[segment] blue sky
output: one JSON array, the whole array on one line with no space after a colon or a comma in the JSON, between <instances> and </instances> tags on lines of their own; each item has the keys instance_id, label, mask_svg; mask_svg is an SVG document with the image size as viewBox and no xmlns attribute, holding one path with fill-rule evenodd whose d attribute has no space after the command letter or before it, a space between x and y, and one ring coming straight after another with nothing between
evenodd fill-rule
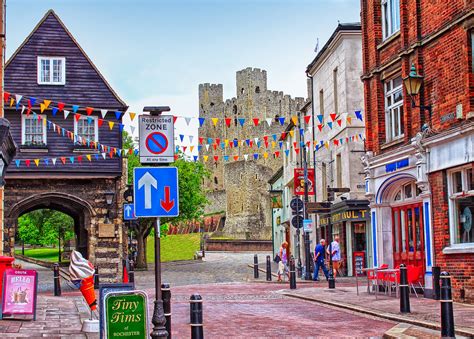
<instances>
[{"instance_id":1,"label":"blue sky","mask_svg":"<svg viewBox=\"0 0 474 339\"><path fill-rule=\"evenodd\" d=\"M9 57L49 9L54 9L84 49L121 97L130 107L130 111L140 113L145 105L170 105L173 114L181 116L198 116L198 84L207 82L224 84L224 98L235 96L235 72L246 67L257 67L267 70L268 88L272 90L280 90L293 96L306 97L306 85L305 68L315 56L314 49L318 37L321 49L339 22L360 22L360 0L162 0L7 0L7 57ZM187 130L184 124L177 126L177 133L189 134Z\"/></svg>"}]
</instances>

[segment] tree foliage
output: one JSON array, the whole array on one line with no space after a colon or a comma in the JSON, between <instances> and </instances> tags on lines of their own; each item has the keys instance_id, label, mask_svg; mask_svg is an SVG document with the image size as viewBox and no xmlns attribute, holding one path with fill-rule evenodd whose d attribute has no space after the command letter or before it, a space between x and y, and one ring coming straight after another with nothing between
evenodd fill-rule
<instances>
[{"instance_id":1,"label":"tree foliage","mask_svg":"<svg viewBox=\"0 0 474 339\"><path fill-rule=\"evenodd\" d=\"M166 234L168 227L167 223L172 222L178 222L192 220L196 220L202 217L207 200L202 186L203 178L209 176L209 173L202 163L189 161L185 158L184 154L180 153L177 160L171 166L178 167L179 203L179 216L172 218L161 218L161 234ZM152 230L155 218L140 218L137 223L136 233L138 245L137 267L146 268L146 239ZM128 183L133 184L133 169L141 166L138 155L132 154L128 156ZM123 148L134 148L133 138L124 131L123 138Z\"/></svg>"},{"instance_id":2,"label":"tree foliage","mask_svg":"<svg viewBox=\"0 0 474 339\"><path fill-rule=\"evenodd\" d=\"M67 240L74 238L74 220L68 215L58 211L46 209L35 210L19 217L18 222L18 238L27 244L45 246L57 245L59 234L60 236L62 245Z\"/></svg>"}]
</instances>

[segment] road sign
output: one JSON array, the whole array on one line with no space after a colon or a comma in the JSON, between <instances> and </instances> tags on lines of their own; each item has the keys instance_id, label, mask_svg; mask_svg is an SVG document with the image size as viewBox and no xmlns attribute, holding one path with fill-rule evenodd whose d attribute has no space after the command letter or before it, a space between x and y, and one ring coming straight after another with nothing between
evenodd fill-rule
<instances>
[{"instance_id":1,"label":"road sign","mask_svg":"<svg viewBox=\"0 0 474 339\"><path fill-rule=\"evenodd\" d=\"M106 294L104 299L105 319L105 330L106 334L105 338L115 338L119 337L124 338L149 338L148 327L147 304L147 295L142 291L127 291L125 292L110 292Z\"/></svg>"},{"instance_id":2,"label":"road sign","mask_svg":"<svg viewBox=\"0 0 474 339\"><path fill-rule=\"evenodd\" d=\"M328 192L343 193L345 193L350 192L350 188L333 188L329 187L327 188Z\"/></svg>"},{"instance_id":3,"label":"road sign","mask_svg":"<svg viewBox=\"0 0 474 339\"><path fill-rule=\"evenodd\" d=\"M292 226L298 229L303 227L303 223L304 219L302 215L295 215L292 219L291 224L292 222Z\"/></svg>"},{"instance_id":4,"label":"road sign","mask_svg":"<svg viewBox=\"0 0 474 339\"><path fill-rule=\"evenodd\" d=\"M296 197L292 199L290 203L290 206L293 211L298 211L302 210L304 205L302 200L300 198Z\"/></svg>"},{"instance_id":5,"label":"road sign","mask_svg":"<svg viewBox=\"0 0 474 339\"><path fill-rule=\"evenodd\" d=\"M134 199L135 215L138 217L174 217L179 215L179 211L178 172L176 167L138 167L134 169Z\"/></svg>"},{"instance_id":6,"label":"road sign","mask_svg":"<svg viewBox=\"0 0 474 339\"><path fill-rule=\"evenodd\" d=\"M124 209L124 220L133 220L137 219L135 212L134 204L124 204L123 211Z\"/></svg>"},{"instance_id":7,"label":"road sign","mask_svg":"<svg viewBox=\"0 0 474 339\"><path fill-rule=\"evenodd\" d=\"M304 219L303 222L303 228L304 232L308 232L308 233L312 232L313 226L313 221L310 219Z\"/></svg>"},{"instance_id":8,"label":"road sign","mask_svg":"<svg viewBox=\"0 0 474 339\"><path fill-rule=\"evenodd\" d=\"M329 202L308 202L307 205L307 209L308 213L329 213L330 211L331 203Z\"/></svg>"},{"instance_id":9,"label":"road sign","mask_svg":"<svg viewBox=\"0 0 474 339\"><path fill-rule=\"evenodd\" d=\"M169 163L174 162L174 127L173 116L163 115L158 116L140 115L139 118L139 147L140 163Z\"/></svg>"}]
</instances>

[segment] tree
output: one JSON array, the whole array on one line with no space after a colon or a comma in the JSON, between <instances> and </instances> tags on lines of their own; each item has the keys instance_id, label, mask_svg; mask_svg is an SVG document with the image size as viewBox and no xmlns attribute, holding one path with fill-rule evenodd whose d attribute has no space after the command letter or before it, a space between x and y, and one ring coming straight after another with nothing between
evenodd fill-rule
<instances>
[{"instance_id":1,"label":"tree","mask_svg":"<svg viewBox=\"0 0 474 339\"><path fill-rule=\"evenodd\" d=\"M179 211L179 216L174 218L161 218L161 234L165 234L167 227L166 223L171 222L176 222L199 219L203 214L205 205L208 203L202 186L203 178L209 176L209 172L205 168L202 163L189 161L185 159L184 154L180 153L176 161L171 165L178 168L179 202L180 200ZM154 227L155 218L141 218L136 222L137 254L137 258L136 267L147 269L146 256L146 239ZM141 166L138 156L132 154L128 156L128 182L130 185L133 181L133 168ZM123 142L124 148L134 148L133 140L125 131L123 137Z\"/></svg>"}]
</instances>

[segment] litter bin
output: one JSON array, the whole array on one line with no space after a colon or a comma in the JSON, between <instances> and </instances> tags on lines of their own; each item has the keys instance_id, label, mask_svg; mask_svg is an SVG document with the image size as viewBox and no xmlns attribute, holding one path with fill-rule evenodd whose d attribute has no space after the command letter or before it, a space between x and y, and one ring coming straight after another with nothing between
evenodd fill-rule
<instances>
[{"instance_id":1,"label":"litter bin","mask_svg":"<svg viewBox=\"0 0 474 339\"><path fill-rule=\"evenodd\" d=\"M0 256L0 293L1 293L3 285L3 282L4 272L7 268L11 268L12 266L12 262L16 259L12 257L2 256Z\"/></svg>"}]
</instances>

